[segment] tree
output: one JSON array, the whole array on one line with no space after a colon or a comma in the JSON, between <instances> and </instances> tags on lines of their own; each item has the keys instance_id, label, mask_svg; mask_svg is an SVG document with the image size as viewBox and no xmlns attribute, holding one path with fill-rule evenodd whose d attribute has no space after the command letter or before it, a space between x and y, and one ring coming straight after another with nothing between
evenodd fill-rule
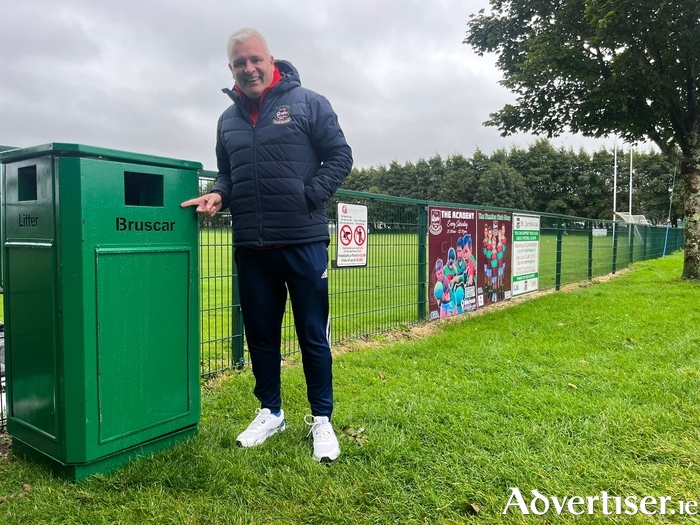
<instances>
[{"instance_id":1,"label":"tree","mask_svg":"<svg viewBox=\"0 0 700 525\"><path fill-rule=\"evenodd\" d=\"M524 179L515 169L511 167L505 162L494 162L489 168L480 178L475 195L477 203L482 206L493 206L522 209L527 209L530 199L529 192Z\"/></svg>"},{"instance_id":2,"label":"tree","mask_svg":"<svg viewBox=\"0 0 700 525\"><path fill-rule=\"evenodd\" d=\"M508 163L517 170L524 178L531 193L530 210L571 215L574 214L567 204L568 190L567 182L569 170L565 161L565 155L553 147L549 141L542 139L535 142L526 153L512 155Z\"/></svg>"},{"instance_id":3,"label":"tree","mask_svg":"<svg viewBox=\"0 0 700 525\"><path fill-rule=\"evenodd\" d=\"M505 135L518 131L529 131L551 137L566 131L599 137L616 134L629 143L651 140L679 169L684 181L685 247L683 278L700 279L700 42L700 2L692 0L491 0L492 14L482 12L471 17L465 42L481 54L492 52L498 54L497 65L504 73L502 84L516 93L517 101L492 114L486 124L498 126Z\"/></svg>"},{"instance_id":4,"label":"tree","mask_svg":"<svg viewBox=\"0 0 700 525\"><path fill-rule=\"evenodd\" d=\"M447 159L446 164L444 181L436 188L436 200L447 202L455 202L467 204L475 204L475 192L477 185L477 178L470 161L460 154L455 154Z\"/></svg>"},{"instance_id":5,"label":"tree","mask_svg":"<svg viewBox=\"0 0 700 525\"><path fill-rule=\"evenodd\" d=\"M428 199L431 185L430 165L425 159L420 158L414 167L414 176L411 182L410 193L404 196L419 199Z\"/></svg>"},{"instance_id":6,"label":"tree","mask_svg":"<svg viewBox=\"0 0 700 525\"><path fill-rule=\"evenodd\" d=\"M203 179L205 180L200 179L200 194L203 195L210 193L213 188L215 183L215 179Z\"/></svg>"},{"instance_id":7,"label":"tree","mask_svg":"<svg viewBox=\"0 0 700 525\"><path fill-rule=\"evenodd\" d=\"M675 224L678 217L682 216L682 210L679 204L680 184L679 175L675 173L674 199L671 203L671 190L674 183L674 167L664 156L652 152L636 156L634 161L633 198L635 210L641 208L641 213L654 224L666 224L670 212L671 223Z\"/></svg>"},{"instance_id":8,"label":"tree","mask_svg":"<svg viewBox=\"0 0 700 525\"><path fill-rule=\"evenodd\" d=\"M588 169L591 182L591 191L588 198L584 212L581 216L609 220L613 219L614 164L614 153L604 148L592 154Z\"/></svg>"},{"instance_id":9,"label":"tree","mask_svg":"<svg viewBox=\"0 0 700 525\"><path fill-rule=\"evenodd\" d=\"M343 189L359 191L368 191L373 185L373 174L377 171L373 168L368 169L364 168L353 168L351 172L342 184Z\"/></svg>"},{"instance_id":10,"label":"tree","mask_svg":"<svg viewBox=\"0 0 700 525\"><path fill-rule=\"evenodd\" d=\"M446 178L446 163L439 154L437 154L429 159L428 162L430 175L429 180L429 187L427 191L427 198L431 200L437 200L440 189Z\"/></svg>"}]
</instances>

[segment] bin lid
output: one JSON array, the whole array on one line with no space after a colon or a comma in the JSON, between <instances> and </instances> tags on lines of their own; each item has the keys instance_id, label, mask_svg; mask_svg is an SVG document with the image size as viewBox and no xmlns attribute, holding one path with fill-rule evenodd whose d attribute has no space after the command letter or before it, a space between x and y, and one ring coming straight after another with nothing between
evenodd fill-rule
<instances>
[{"instance_id":1,"label":"bin lid","mask_svg":"<svg viewBox=\"0 0 700 525\"><path fill-rule=\"evenodd\" d=\"M4 164L46 155L95 158L107 160L181 169L199 170L203 168L202 163L197 162L123 151L79 144L65 143L59 143L55 142L41 145L17 149L11 149L4 151L0 147L0 163Z\"/></svg>"}]
</instances>

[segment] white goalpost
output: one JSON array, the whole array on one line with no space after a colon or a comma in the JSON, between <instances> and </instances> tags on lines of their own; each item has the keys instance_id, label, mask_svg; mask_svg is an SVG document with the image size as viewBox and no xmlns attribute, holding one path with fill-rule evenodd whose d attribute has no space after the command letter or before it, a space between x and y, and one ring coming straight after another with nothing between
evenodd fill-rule
<instances>
[{"instance_id":1,"label":"white goalpost","mask_svg":"<svg viewBox=\"0 0 700 525\"><path fill-rule=\"evenodd\" d=\"M624 223L628 224L629 232L634 231L635 239L641 243L643 239L638 229L638 225L649 225L650 223L644 215L636 214L631 214L627 212L616 212L615 214L617 218L621 219Z\"/></svg>"}]
</instances>

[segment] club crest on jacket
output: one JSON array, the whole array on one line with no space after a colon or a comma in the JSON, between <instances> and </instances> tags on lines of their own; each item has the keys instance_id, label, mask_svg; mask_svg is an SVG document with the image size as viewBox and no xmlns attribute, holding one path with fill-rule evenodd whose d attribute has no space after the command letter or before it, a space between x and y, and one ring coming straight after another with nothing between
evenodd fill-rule
<instances>
[{"instance_id":1,"label":"club crest on jacket","mask_svg":"<svg viewBox=\"0 0 700 525\"><path fill-rule=\"evenodd\" d=\"M290 110L290 106L285 104L284 106L280 106L276 108L275 112L275 116L273 120L273 124L283 124L287 123L291 121Z\"/></svg>"}]
</instances>

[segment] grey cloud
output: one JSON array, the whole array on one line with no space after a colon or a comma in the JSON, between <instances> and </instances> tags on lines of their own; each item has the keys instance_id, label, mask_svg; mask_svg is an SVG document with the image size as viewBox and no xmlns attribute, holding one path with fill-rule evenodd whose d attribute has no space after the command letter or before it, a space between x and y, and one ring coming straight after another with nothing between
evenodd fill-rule
<instances>
[{"instance_id":1,"label":"grey cloud","mask_svg":"<svg viewBox=\"0 0 700 525\"><path fill-rule=\"evenodd\" d=\"M482 122L514 97L499 85L493 57L477 58L463 42L469 15L488 5L486 0L383 1L243 0L234 3L222 0L122 0L118 3L89 0L26 0L3 4L4 26L0 36L0 144L27 146L53 141L74 142L202 161L209 170L215 168L214 137L217 117L231 103L219 89L233 84L226 62L226 40L233 30L246 26L258 28L267 38L273 55L294 62L305 86L325 95L333 104L360 166L412 161L435 155L470 154L478 147L486 152L535 140L527 134L503 139L495 129L482 127ZM567 145L599 145L578 137L569 137Z\"/></svg>"},{"instance_id":2,"label":"grey cloud","mask_svg":"<svg viewBox=\"0 0 700 525\"><path fill-rule=\"evenodd\" d=\"M50 3L38 9L33 6L38 2L14 2L2 7L3 20L12 22L4 23L0 35L0 65L2 69L19 65L30 67L38 67L43 64L56 62L73 64L98 59L100 54L99 48L76 19L49 8ZM2 74L3 79L7 81L8 75Z\"/></svg>"}]
</instances>

